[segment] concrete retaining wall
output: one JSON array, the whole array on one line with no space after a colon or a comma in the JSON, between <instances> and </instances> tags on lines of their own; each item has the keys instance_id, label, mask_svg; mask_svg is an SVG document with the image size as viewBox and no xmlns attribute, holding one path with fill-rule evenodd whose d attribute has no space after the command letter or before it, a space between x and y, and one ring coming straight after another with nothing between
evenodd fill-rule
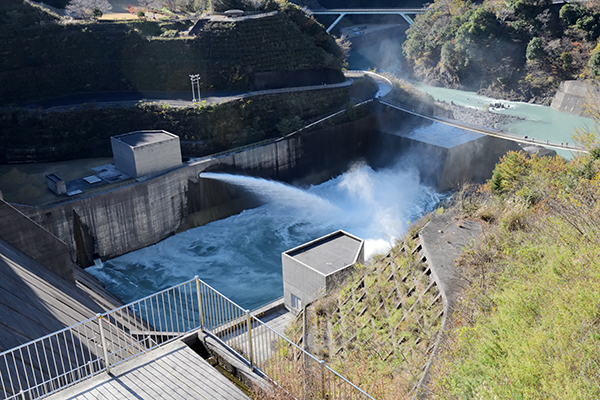
<instances>
[{"instance_id":1,"label":"concrete retaining wall","mask_svg":"<svg viewBox=\"0 0 600 400\"><path fill-rule=\"evenodd\" d=\"M581 116L588 116L585 111L585 102L592 97L597 99L600 95L600 91L597 85L589 81L562 81L558 90L551 104L552 109L559 111Z\"/></svg>"},{"instance_id":2,"label":"concrete retaining wall","mask_svg":"<svg viewBox=\"0 0 600 400\"><path fill-rule=\"evenodd\" d=\"M389 107L383 107L378 114L353 122L277 141L257 147L215 158L208 158L176 169L150 180L91 197L65 203L46 209L18 206L20 210L38 224L65 242L77 263L83 267L91 265L93 258L109 259L156 243L173 234L219 219L227 217L260 204L254 196L238 188L218 181L199 179L198 175L203 171L232 173L272 179L285 182L318 184L347 170L349 164L361 158L366 158L372 167L386 167L403 153L410 155L409 162L420 171L422 181L443 191L463 180L488 178L498 158L508 150L518 148L512 142L481 136L478 140L454 147L444 145L445 136L441 135L437 144L405 136L414 128L423 129L430 122Z\"/></svg>"},{"instance_id":3,"label":"concrete retaining wall","mask_svg":"<svg viewBox=\"0 0 600 400\"><path fill-rule=\"evenodd\" d=\"M0 200L0 238L66 280L74 282L72 262L69 250L66 244L21 213L16 209L2 200Z\"/></svg>"},{"instance_id":4,"label":"concrete retaining wall","mask_svg":"<svg viewBox=\"0 0 600 400\"><path fill-rule=\"evenodd\" d=\"M369 164L378 167L384 167L395 161L400 155L404 158L404 162L419 171L421 182L441 192L455 187L466 181L481 182L491 177L493 169L500 158L510 150L517 151L522 150L516 142L484 135L430 121L390 107L383 108L380 115L379 134L373 138L374 150L369 153Z\"/></svg>"}]
</instances>

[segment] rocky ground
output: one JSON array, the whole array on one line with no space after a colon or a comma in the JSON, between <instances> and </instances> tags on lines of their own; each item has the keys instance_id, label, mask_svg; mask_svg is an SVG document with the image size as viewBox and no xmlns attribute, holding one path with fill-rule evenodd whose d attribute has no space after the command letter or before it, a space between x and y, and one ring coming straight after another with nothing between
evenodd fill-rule
<instances>
[{"instance_id":1,"label":"rocky ground","mask_svg":"<svg viewBox=\"0 0 600 400\"><path fill-rule=\"evenodd\" d=\"M441 105L452 112L455 120L475 125L478 125L486 127L495 128L504 123L512 120L516 121L523 118L507 115L500 112L483 111L465 107L458 106L452 103L448 103L442 102Z\"/></svg>"}]
</instances>

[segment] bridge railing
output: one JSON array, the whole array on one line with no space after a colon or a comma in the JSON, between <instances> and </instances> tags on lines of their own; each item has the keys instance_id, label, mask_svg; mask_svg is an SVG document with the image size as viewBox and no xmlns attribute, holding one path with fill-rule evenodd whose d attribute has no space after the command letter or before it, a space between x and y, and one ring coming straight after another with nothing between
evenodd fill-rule
<instances>
[{"instance_id":1,"label":"bridge railing","mask_svg":"<svg viewBox=\"0 0 600 400\"><path fill-rule=\"evenodd\" d=\"M191 280L87 320L36 340L0 353L0 398L20 400L43 398L98 374L109 371L113 367L200 329L208 332L243 357L251 368L260 370L279 386L296 398L349 399L374 399L310 354L265 324L257 318L196 277Z\"/></svg>"}]
</instances>

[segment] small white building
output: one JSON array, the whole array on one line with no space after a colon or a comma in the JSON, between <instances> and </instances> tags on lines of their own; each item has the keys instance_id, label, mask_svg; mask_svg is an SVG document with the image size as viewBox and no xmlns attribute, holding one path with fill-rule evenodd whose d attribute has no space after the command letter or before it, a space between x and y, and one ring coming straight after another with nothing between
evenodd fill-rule
<instances>
[{"instance_id":1,"label":"small white building","mask_svg":"<svg viewBox=\"0 0 600 400\"><path fill-rule=\"evenodd\" d=\"M285 307L294 312L298 312L304 306L317 299L327 292L338 286L354 269L354 265L358 263L364 263L364 240L340 230L282 253L282 265Z\"/></svg>"},{"instance_id":2,"label":"small white building","mask_svg":"<svg viewBox=\"0 0 600 400\"><path fill-rule=\"evenodd\" d=\"M115 167L119 170L132 177L137 178L145 175L154 174L174 168L182 164L181 151L179 137L173 134L163 130L145 130L143 131L137 131L111 137L111 143L113 154Z\"/></svg>"}]
</instances>

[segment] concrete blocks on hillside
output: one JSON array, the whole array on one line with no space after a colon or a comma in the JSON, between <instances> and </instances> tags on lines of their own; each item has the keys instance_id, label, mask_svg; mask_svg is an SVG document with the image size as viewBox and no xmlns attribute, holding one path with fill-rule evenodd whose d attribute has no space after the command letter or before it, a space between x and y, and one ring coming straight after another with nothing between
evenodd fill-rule
<instances>
[{"instance_id":1,"label":"concrete blocks on hillside","mask_svg":"<svg viewBox=\"0 0 600 400\"><path fill-rule=\"evenodd\" d=\"M551 105L552 108L559 111L581 116L586 116L586 102L590 100L597 99L600 95L600 91L597 85L590 81L576 81L573 80L561 82L558 90L553 99Z\"/></svg>"}]
</instances>

